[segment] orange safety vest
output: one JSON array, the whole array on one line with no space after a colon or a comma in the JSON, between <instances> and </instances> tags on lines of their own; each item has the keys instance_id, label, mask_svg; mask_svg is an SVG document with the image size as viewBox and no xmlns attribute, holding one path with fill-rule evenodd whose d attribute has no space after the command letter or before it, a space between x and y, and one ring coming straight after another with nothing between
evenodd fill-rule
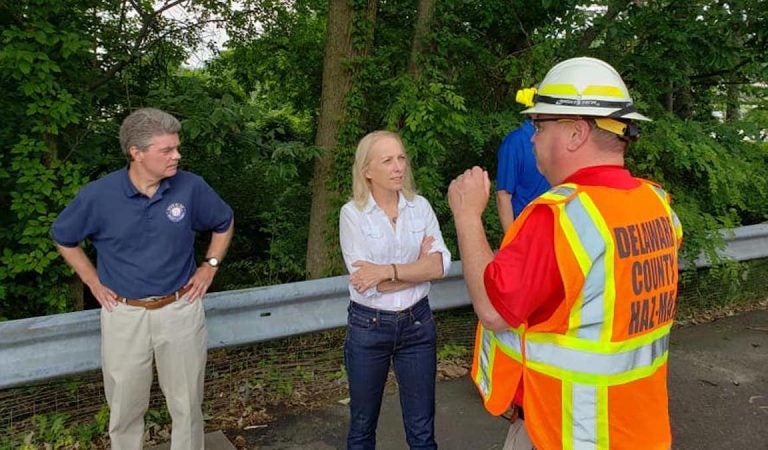
<instances>
[{"instance_id":1,"label":"orange safety vest","mask_svg":"<svg viewBox=\"0 0 768 450\"><path fill-rule=\"evenodd\" d=\"M527 431L539 450L602 449L667 449L671 447L667 387L667 366L669 335L675 310L678 275L677 253L682 239L682 230L678 217L671 208L668 194L657 185L639 178L640 186L630 190L619 190L605 187L565 184L554 187L524 210L505 236L502 247L513 240L535 205L547 205L554 213L554 243L556 257L566 296L549 320L533 325L523 323L517 328L494 333L478 325L472 375L488 411L495 415L501 414L510 406L520 382L525 386L523 402Z\"/></svg>"}]
</instances>

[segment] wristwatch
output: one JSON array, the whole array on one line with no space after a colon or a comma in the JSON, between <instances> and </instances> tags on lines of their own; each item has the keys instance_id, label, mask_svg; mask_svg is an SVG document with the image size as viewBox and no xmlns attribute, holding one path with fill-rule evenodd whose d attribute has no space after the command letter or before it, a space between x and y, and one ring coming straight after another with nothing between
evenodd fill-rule
<instances>
[{"instance_id":1,"label":"wristwatch","mask_svg":"<svg viewBox=\"0 0 768 450\"><path fill-rule=\"evenodd\" d=\"M204 260L209 266L216 268L220 265L220 261L218 258L214 257L209 257Z\"/></svg>"}]
</instances>

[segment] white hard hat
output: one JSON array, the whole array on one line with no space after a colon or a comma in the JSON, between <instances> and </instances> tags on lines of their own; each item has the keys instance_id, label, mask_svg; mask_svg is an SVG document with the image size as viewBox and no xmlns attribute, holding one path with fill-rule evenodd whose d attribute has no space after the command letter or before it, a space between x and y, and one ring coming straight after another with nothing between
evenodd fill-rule
<instances>
[{"instance_id":1,"label":"white hard hat","mask_svg":"<svg viewBox=\"0 0 768 450\"><path fill-rule=\"evenodd\" d=\"M626 86L618 73L613 67L601 60L588 57L579 57L566 60L554 66L547 74L538 87L518 91L517 101L530 107L521 113L528 114L574 115L610 118L620 120L652 120L636 111Z\"/></svg>"}]
</instances>

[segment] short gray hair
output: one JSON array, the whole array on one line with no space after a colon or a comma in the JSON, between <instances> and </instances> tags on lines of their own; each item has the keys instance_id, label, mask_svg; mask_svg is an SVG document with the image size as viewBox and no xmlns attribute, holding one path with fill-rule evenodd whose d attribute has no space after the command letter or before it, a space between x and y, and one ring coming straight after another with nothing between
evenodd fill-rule
<instances>
[{"instance_id":1,"label":"short gray hair","mask_svg":"<svg viewBox=\"0 0 768 450\"><path fill-rule=\"evenodd\" d=\"M618 135L600 128L593 126L592 131L593 140L597 143L599 148L604 151L612 152L625 153L628 147L629 143L628 141L623 139Z\"/></svg>"},{"instance_id":2,"label":"short gray hair","mask_svg":"<svg viewBox=\"0 0 768 450\"><path fill-rule=\"evenodd\" d=\"M119 135L121 149L128 160L131 161L130 149L134 146L143 151L147 149L155 136L173 134L178 134L181 128L180 121L170 114L161 110L154 108L142 108L133 112L124 119L120 128Z\"/></svg>"}]
</instances>

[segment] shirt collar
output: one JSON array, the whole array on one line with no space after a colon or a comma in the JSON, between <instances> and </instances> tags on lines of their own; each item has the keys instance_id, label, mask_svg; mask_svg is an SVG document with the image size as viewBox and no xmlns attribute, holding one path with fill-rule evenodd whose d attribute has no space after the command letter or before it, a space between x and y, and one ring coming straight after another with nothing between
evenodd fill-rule
<instances>
[{"instance_id":1,"label":"shirt collar","mask_svg":"<svg viewBox=\"0 0 768 450\"><path fill-rule=\"evenodd\" d=\"M126 197L133 197L138 195L142 195L134 185L130 179L128 172L129 166L126 166L119 170L123 192ZM157 194L162 194L171 187L171 178L164 178L158 187ZM161 199L162 195L156 197Z\"/></svg>"},{"instance_id":2,"label":"shirt collar","mask_svg":"<svg viewBox=\"0 0 768 450\"><path fill-rule=\"evenodd\" d=\"M126 166L119 170L119 174L124 194L128 197L132 197L141 194L136 188L131 181L129 176L128 171L129 166Z\"/></svg>"},{"instance_id":3,"label":"shirt collar","mask_svg":"<svg viewBox=\"0 0 768 450\"><path fill-rule=\"evenodd\" d=\"M414 207L414 201L406 199L402 192L398 192L398 211L402 210L406 207ZM364 207L363 211L369 215L374 209L381 209L376 203L371 193L369 193L368 199Z\"/></svg>"},{"instance_id":4,"label":"shirt collar","mask_svg":"<svg viewBox=\"0 0 768 450\"><path fill-rule=\"evenodd\" d=\"M561 184L570 183L594 186L602 186L625 189L635 188L639 183L624 166L616 165L601 165L599 166L593 166L580 169L566 178Z\"/></svg>"}]
</instances>

